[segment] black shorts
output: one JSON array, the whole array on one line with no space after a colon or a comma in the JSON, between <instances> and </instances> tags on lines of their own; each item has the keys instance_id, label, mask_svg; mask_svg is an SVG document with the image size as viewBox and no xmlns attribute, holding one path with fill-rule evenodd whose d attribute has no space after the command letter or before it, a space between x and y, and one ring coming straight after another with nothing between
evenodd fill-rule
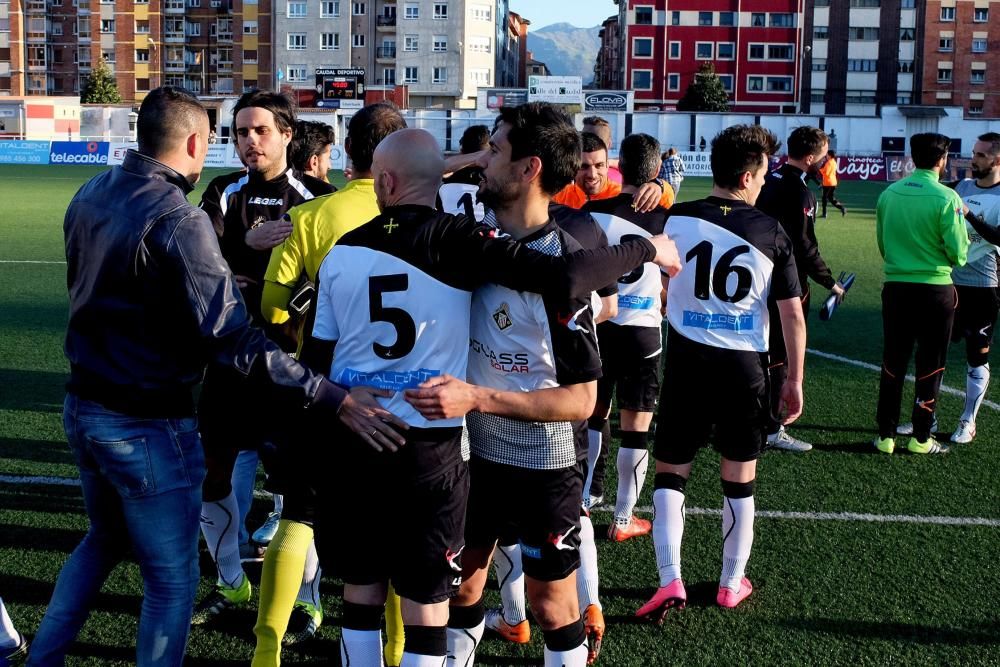
<instances>
[{"instance_id":1,"label":"black shorts","mask_svg":"<svg viewBox=\"0 0 1000 667\"><path fill-rule=\"evenodd\" d=\"M618 408L638 412L654 412L660 387L659 376L660 363L661 333L660 328L621 326L606 321L598 326L598 335L603 375L598 381L597 395L599 404L610 405L612 397L616 392Z\"/></svg>"},{"instance_id":2,"label":"black shorts","mask_svg":"<svg viewBox=\"0 0 1000 667\"><path fill-rule=\"evenodd\" d=\"M377 453L356 440L344 448L335 482L319 488L319 511L316 522L317 546L324 568L328 567L347 584L362 585L390 582L400 596L421 604L432 604L449 599L455 595L461 582L461 554L463 550L470 477L467 464L460 461L428 478L415 475L407 459L392 453ZM404 447L416 450L424 446L439 446L442 441L424 442L410 438ZM451 445L460 448L460 433Z\"/></svg>"},{"instance_id":3,"label":"black shorts","mask_svg":"<svg viewBox=\"0 0 1000 667\"><path fill-rule=\"evenodd\" d=\"M557 581L563 579L578 568L580 563L580 511L586 461L581 461L570 467L551 470L529 469L494 463L474 457L469 465L472 480L465 537L470 548L490 548L500 537L515 538L521 548L523 568L526 575L538 581Z\"/></svg>"},{"instance_id":4,"label":"black shorts","mask_svg":"<svg viewBox=\"0 0 1000 667\"><path fill-rule=\"evenodd\" d=\"M991 287L978 287L955 285L958 298L958 303L952 337L954 341L965 339L970 346L978 349L991 347L995 325L1000 308L1000 289Z\"/></svg>"},{"instance_id":5,"label":"black shorts","mask_svg":"<svg viewBox=\"0 0 1000 667\"><path fill-rule=\"evenodd\" d=\"M764 368L766 354L717 348L690 341L670 328L668 335L663 387L657 419L654 454L657 460L674 465L682 465L692 462L698 450L710 442L725 459L740 462L756 460L759 456L765 439L765 421L768 415L768 401Z\"/></svg>"}]
</instances>

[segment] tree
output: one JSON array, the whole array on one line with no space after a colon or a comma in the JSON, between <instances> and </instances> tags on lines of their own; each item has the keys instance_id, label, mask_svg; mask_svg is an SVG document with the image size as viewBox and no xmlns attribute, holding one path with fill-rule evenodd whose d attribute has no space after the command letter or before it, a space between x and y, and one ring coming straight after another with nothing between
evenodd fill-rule
<instances>
[{"instance_id":1,"label":"tree","mask_svg":"<svg viewBox=\"0 0 1000 667\"><path fill-rule=\"evenodd\" d=\"M719 77L716 73L711 62L705 61L701 65L693 80L687 89L684 96L677 104L677 111L705 111L724 112L729 110L728 96Z\"/></svg>"},{"instance_id":2,"label":"tree","mask_svg":"<svg viewBox=\"0 0 1000 667\"><path fill-rule=\"evenodd\" d=\"M81 93L81 102L96 104L116 104L122 102L122 98L117 86L116 80L113 73L104 58L102 57L86 80Z\"/></svg>"}]
</instances>

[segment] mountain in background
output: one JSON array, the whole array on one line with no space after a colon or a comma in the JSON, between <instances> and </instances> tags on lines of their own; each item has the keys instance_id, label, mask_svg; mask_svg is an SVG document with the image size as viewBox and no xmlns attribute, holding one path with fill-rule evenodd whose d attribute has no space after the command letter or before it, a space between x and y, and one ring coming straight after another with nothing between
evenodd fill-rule
<instances>
[{"instance_id":1,"label":"mountain in background","mask_svg":"<svg viewBox=\"0 0 1000 667\"><path fill-rule=\"evenodd\" d=\"M599 34L600 26L589 28L579 28L567 23L555 23L535 31L529 30L527 47L534 59L544 62L548 67L553 75L566 76L581 76L585 85L594 79L594 67L600 46Z\"/></svg>"}]
</instances>

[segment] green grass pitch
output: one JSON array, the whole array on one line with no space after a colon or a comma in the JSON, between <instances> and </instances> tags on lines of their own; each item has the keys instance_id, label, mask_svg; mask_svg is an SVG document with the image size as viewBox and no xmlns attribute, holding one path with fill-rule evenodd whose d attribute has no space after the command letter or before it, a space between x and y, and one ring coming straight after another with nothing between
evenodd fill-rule
<instances>
[{"instance_id":1,"label":"green grass pitch","mask_svg":"<svg viewBox=\"0 0 1000 667\"><path fill-rule=\"evenodd\" d=\"M602 538L610 515L596 514L603 597L609 628L600 665L850 664L883 665L1000 664L1000 606L997 602L1000 549L1000 473L996 410L983 407L976 441L940 458L876 454L871 447L878 373L809 353L806 367L805 412L791 432L816 445L810 453L767 452L759 462L757 509L804 515L757 518L755 548L747 571L756 593L737 610L724 611L713 604L721 557L720 517L712 514L689 515L684 544L684 570L691 603L659 627L636 623L631 616L657 583L650 538L615 545ZM61 349L66 319L66 294L61 224L70 197L97 168L2 166L0 174L0 492L0 593L20 631L31 634L38 626L60 567L88 525L77 487L14 483L14 476L74 477L76 472L61 429L60 412L67 366ZM880 310L881 265L874 242L874 204L884 184L847 182L839 190L850 214L818 221L817 230L824 256L833 269L858 272L856 285L832 322L819 322L817 297L809 323L808 348L878 365L881 352ZM68 662L72 665L125 665L132 660L142 581L133 562L114 571ZM255 606L221 622L192 630L188 665L246 665L251 655ZM324 580L325 623L314 641L285 653L285 665L335 663L340 587L335 580ZM721 508L716 456L707 450L699 456L688 490L688 508ZM479 651L479 665L541 665L541 634L536 629L530 646L515 647L487 637ZM893 520L830 520L821 513L846 513L986 518L992 525L934 525ZM964 391L965 363L960 346L953 347L944 384ZM947 438L961 410L962 398L944 393L938 414ZM680 201L704 196L710 187L705 179L688 178L682 186ZM202 596L214 575L203 558ZM250 523L260 522L268 508L258 501ZM652 468L640 505L650 505ZM1000 390L994 382L987 399L1000 401ZM610 473L607 495L613 497L615 479Z\"/></svg>"}]
</instances>

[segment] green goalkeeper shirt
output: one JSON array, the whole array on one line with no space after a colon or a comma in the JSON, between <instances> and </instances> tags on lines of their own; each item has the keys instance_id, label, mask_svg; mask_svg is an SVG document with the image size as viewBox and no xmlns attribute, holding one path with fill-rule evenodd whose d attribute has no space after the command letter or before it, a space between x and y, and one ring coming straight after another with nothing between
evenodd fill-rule
<instances>
[{"instance_id":1,"label":"green goalkeeper shirt","mask_svg":"<svg viewBox=\"0 0 1000 667\"><path fill-rule=\"evenodd\" d=\"M927 169L917 169L909 176L889 186L878 199L876 210L876 231L879 250L884 259L885 281L943 285L952 284L951 268L966 264L969 241L962 210L962 200L954 190L938 182L937 172Z\"/></svg>"}]
</instances>

